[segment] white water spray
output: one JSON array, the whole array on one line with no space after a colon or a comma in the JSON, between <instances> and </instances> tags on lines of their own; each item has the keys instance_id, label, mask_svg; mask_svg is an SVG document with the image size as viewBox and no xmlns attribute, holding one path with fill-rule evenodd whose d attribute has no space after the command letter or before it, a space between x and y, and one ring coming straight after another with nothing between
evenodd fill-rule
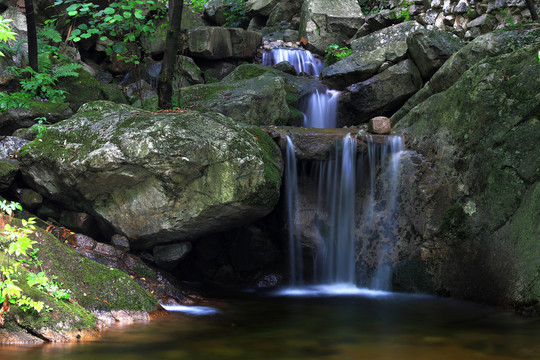
<instances>
[{"instance_id":1,"label":"white water spray","mask_svg":"<svg viewBox=\"0 0 540 360\"><path fill-rule=\"evenodd\" d=\"M294 67L298 74L304 73L318 77L324 66L322 61L314 57L312 53L306 50L298 49L276 48L263 53L262 64L265 65L272 66L284 61L289 62Z\"/></svg>"}]
</instances>

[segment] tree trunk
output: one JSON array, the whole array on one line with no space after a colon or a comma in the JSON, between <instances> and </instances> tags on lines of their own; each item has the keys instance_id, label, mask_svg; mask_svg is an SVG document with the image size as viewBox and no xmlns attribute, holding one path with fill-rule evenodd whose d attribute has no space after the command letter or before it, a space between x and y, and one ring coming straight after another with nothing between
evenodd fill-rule
<instances>
[{"instance_id":1,"label":"tree trunk","mask_svg":"<svg viewBox=\"0 0 540 360\"><path fill-rule=\"evenodd\" d=\"M32 69L37 72L38 70L38 57L37 38L35 18L33 0L25 0L25 12L27 24L28 50L29 64Z\"/></svg>"},{"instance_id":2,"label":"tree trunk","mask_svg":"<svg viewBox=\"0 0 540 360\"><path fill-rule=\"evenodd\" d=\"M172 108L172 85L176 60L176 56L178 49L179 40L181 29L181 22L183 7L183 0L169 0L169 22L166 40L164 55L162 62L161 72L158 83L158 105L160 109L168 109Z\"/></svg>"},{"instance_id":3,"label":"tree trunk","mask_svg":"<svg viewBox=\"0 0 540 360\"><path fill-rule=\"evenodd\" d=\"M533 0L526 0L527 5L529 10L530 10L533 21L534 21L538 22L539 20L538 15L535 8Z\"/></svg>"}]
</instances>

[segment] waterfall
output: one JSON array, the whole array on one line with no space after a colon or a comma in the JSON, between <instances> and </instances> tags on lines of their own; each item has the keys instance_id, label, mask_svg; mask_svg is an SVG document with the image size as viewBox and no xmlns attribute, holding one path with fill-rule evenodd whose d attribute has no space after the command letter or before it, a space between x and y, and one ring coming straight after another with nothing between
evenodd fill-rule
<instances>
[{"instance_id":1,"label":"waterfall","mask_svg":"<svg viewBox=\"0 0 540 360\"><path fill-rule=\"evenodd\" d=\"M265 65L272 66L284 61L289 62L295 69L298 74L303 72L309 75L318 76L324 66L322 61L314 57L312 53L306 50L298 49L277 48L263 52L262 64Z\"/></svg>"},{"instance_id":2,"label":"waterfall","mask_svg":"<svg viewBox=\"0 0 540 360\"><path fill-rule=\"evenodd\" d=\"M305 105L300 109L304 114L304 120L303 127L324 128L336 128L336 117L338 101L340 92L335 90L330 90L326 89L323 93L317 90L309 96Z\"/></svg>"},{"instance_id":3,"label":"waterfall","mask_svg":"<svg viewBox=\"0 0 540 360\"><path fill-rule=\"evenodd\" d=\"M403 150L403 140L401 136L388 136L386 144L375 144L372 136L367 136L368 148L369 190L369 199L367 208L364 212L366 228L364 232L365 236L371 235L375 231L373 222L376 204L378 200L386 205L381 226L385 229L395 229L396 225L393 220L397 218L396 199L399 180L399 166L401 157ZM385 258L389 249L385 243L379 242L376 257L377 257L376 270L370 281L370 288L374 289L387 291L391 290L391 282L392 270L390 264L387 263ZM377 180L383 184L377 194ZM379 179L376 178L377 169L379 172Z\"/></svg>"},{"instance_id":4,"label":"waterfall","mask_svg":"<svg viewBox=\"0 0 540 360\"><path fill-rule=\"evenodd\" d=\"M288 135L286 138L287 142L286 146L285 167L284 175L285 179L285 185L287 212L287 220L289 240L290 284L292 287L301 286L303 283L303 272L302 251L297 229L298 217L298 176L294 144Z\"/></svg>"},{"instance_id":5,"label":"waterfall","mask_svg":"<svg viewBox=\"0 0 540 360\"><path fill-rule=\"evenodd\" d=\"M324 284L340 284L355 285L355 260L354 253L355 243L354 230L355 226L356 160L356 139L347 134L343 139L341 152L336 151L335 157L321 166L319 177L319 197L318 212L326 216L325 227L319 230L323 239L316 254L315 269L316 282Z\"/></svg>"}]
</instances>

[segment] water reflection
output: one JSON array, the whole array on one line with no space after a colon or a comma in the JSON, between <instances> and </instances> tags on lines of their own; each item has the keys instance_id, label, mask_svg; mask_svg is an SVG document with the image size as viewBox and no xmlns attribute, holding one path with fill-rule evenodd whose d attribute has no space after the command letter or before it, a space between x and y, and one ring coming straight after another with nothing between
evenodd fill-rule
<instances>
[{"instance_id":1,"label":"water reflection","mask_svg":"<svg viewBox=\"0 0 540 360\"><path fill-rule=\"evenodd\" d=\"M125 327L114 327L99 340L77 344L54 344L0 348L0 358L21 359L72 359L76 360L95 359L135 360L144 359L296 359L444 359L540 359L540 346L537 338L540 333L540 320L522 317L490 308L454 301L429 297L391 294L387 296L350 296L294 297L287 296L259 297L253 296L231 299L228 306L211 316L196 317L175 312L166 318Z\"/></svg>"}]
</instances>

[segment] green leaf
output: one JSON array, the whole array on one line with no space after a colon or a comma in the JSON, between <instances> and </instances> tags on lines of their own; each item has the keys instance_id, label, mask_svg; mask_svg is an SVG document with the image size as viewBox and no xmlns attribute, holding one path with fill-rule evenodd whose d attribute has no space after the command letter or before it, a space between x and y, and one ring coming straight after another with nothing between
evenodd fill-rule
<instances>
[{"instance_id":1,"label":"green leaf","mask_svg":"<svg viewBox=\"0 0 540 360\"><path fill-rule=\"evenodd\" d=\"M123 17L126 19L130 19L132 16L133 15L129 12L125 11L123 14Z\"/></svg>"},{"instance_id":2,"label":"green leaf","mask_svg":"<svg viewBox=\"0 0 540 360\"><path fill-rule=\"evenodd\" d=\"M142 10L138 9L136 9L134 13L134 16L138 19L144 19L144 16L142 14Z\"/></svg>"},{"instance_id":3,"label":"green leaf","mask_svg":"<svg viewBox=\"0 0 540 360\"><path fill-rule=\"evenodd\" d=\"M79 7L79 4L74 4L70 5L67 9L66 7L66 11L70 12L71 11L75 11L76 13Z\"/></svg>"},{"instance_id":4,"label":"green leaf","mask_svg":"<svg viewBox=\"0 0 540 360\"><path fill-rule=\"evenodd\" d=\"M121 15L117 14L114 15L114 20L118 21L122 21L123 19L123 17Z\"/></svg>"},{"instance_id":5,"label":"green leaf","mask_svg":"<svg viewBox=\"0 0 540 360\"><path fill-rule=\"evenodd\" d=\"M82 33L80 37L86 39L90 38L92 35L88 33L84 33L83 35Z\"/></svg>"},{"instance_id":6,"label":"green leaf","mask_svg":"<svg viewBox=\"0 0 540 360\"><path fill-rule=\"evenodd\" d=\"M71 16L76 16L78 13L78 11L68 11L68 15Z\"/></svg>"},{"instance_id":7,"label":"green leaf","mask_svg":"<svg viewBox=\"0 0 540 360\"><path fill-rule=\"evenodd\" d=\"M106 7L108 8L105 8L103 12L106 14L111 15L115 13L115 9L111 7Z\"/></svg>"}]
</instances>

